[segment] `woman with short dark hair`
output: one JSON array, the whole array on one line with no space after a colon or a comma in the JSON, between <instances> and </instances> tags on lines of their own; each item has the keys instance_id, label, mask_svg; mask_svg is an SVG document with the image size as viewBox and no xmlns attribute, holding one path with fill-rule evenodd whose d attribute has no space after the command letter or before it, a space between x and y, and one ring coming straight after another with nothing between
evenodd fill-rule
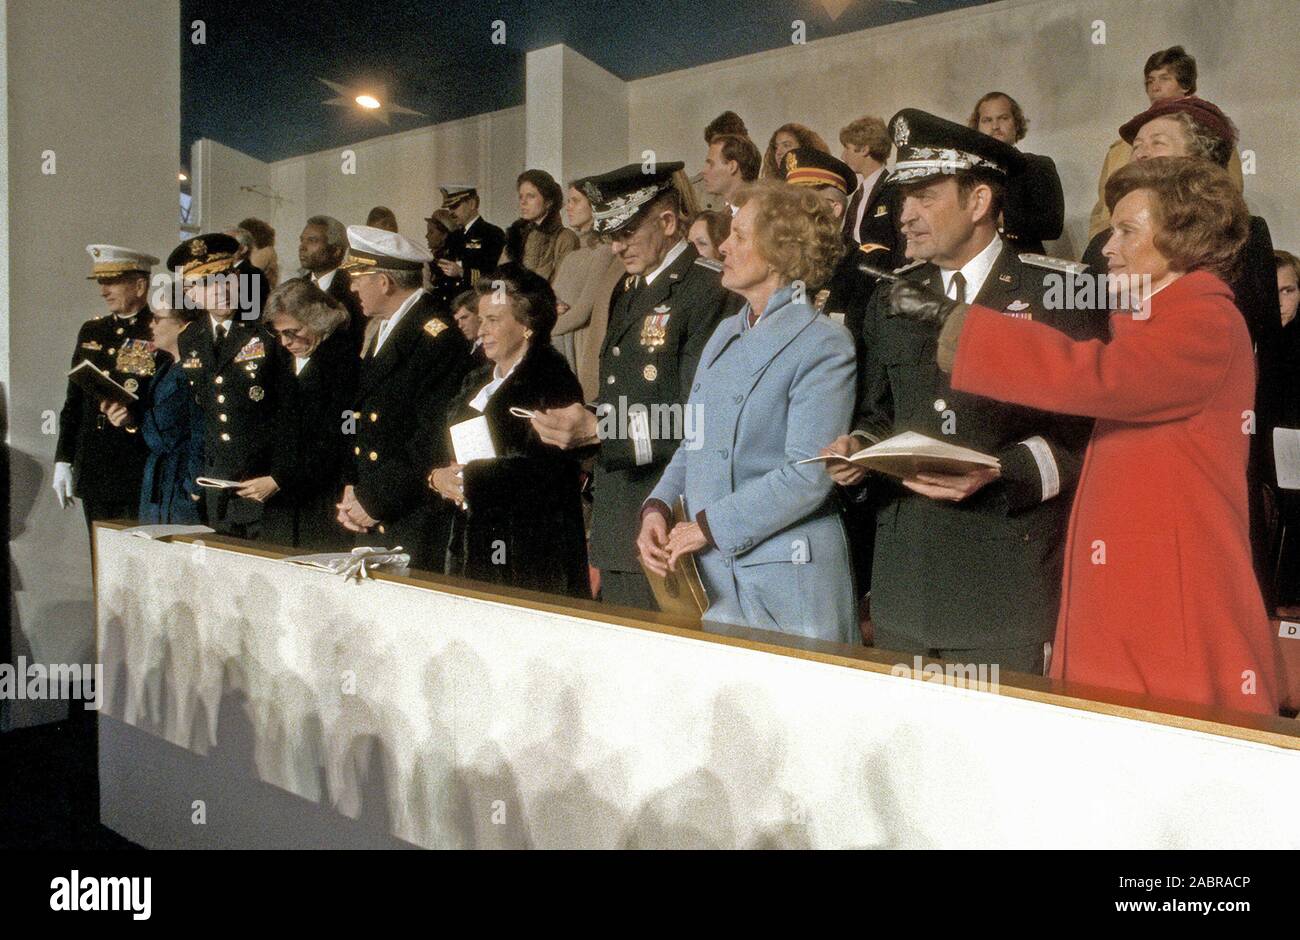
<instances>
[{"instance_id":1,"label":"woman with short dark hair","mask_svg":"<svg viewBox=\"0 0 1300 940\"><path fill-rule=\"evenodd\" d=\"M564 257L579 246L579 240L575 233L564 227L560 215L564 200L563 190L550 174L541 169L528 169L519 175L517 182L520 216L506 231L505 259L518 263L551 281Z\"/></svg>"},{"instance_id":2,"label":"woman with short dark hair","mask_svg":"<svg viewBox=\"0 0 1300 940\"><path fill-rule=\"evenodd\" d=\"M1050 675L1080 684L1271 715L1278 713L1277 675L1268 618L1252 565L1247 513L1247 462L1251 440L1243 423L1253 408L1255 375L1250 336L1226 283L1248 237L1248 209L1223 170L1201 159L1160 157L1129 164L1108 179L1106 190L1113 232L1104 249L1111 275L1147 282L1138 309L1112 313L1110 340L1077 341L1040 323L953 301L899 280L891 289L891 314L940 327L936 359L957 390L1043 410L1097 418L1071 510L1061 605Z\"/></svg>"},{"instance_id":3,"label":"woman with short dark hair","mask_svg":"<svg viewBox=\"0 0 1300 940\"><path fill-rule=\"evenodd\" d=\"M179 365L179 336L202 314L199 308L184 304L174 308L168 301L169 291L156 291L150 325L155 349L155 370L133 406L107 405L104 411L110 423L139 433L149 450L144 469L137 517L140 524L193 524L203 522L201 492L196 480L204 468L204 419L183 369Z\"/></svg>"},{"instance_id":4,"label":"woman with short dark hair","mask_svg":"<svg viewBox=\"0 0 1300 940\"><path fill-rule=\"evenodd\" d=\"M732 221L731 214L712 210L706 210L698 213L690 225L688 232L688 239L695 246L701 257L716 261L722 260L719 248L729 235Z\"/></svg>"},{"instance_id":5,"label":"woman with short dark hair","mask_svg":"<svg viewBox=\"0 0 1300 940\"><path fill-rule=\"evenodd\" d=\"M495 456L437 467L429 474L429 487L461 510L453 520L445 567L446 573L487 582L589 598L586 546L580 495L580 462L570 453L541 442L523 411L567 407L584 399L577 380L550 338L557 317L555 294L544 278L516 264L506 264L481 279L477 287L479 330L488 364L471 372L448 412L448 425L484 419Z\"/></svg>"}]
</instances>

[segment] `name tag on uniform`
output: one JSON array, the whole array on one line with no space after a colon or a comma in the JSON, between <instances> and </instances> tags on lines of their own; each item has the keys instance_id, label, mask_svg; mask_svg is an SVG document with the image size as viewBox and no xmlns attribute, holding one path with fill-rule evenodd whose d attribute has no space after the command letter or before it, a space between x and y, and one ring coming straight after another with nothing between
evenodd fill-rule
<instances>
[{"instance_id":1,"label":"name tag on uniform","mask_svg":"<svg viewBox=\"0 0 1300 940\"><path fill-rule=\"evenodd\" d=\"M102 345L99 342L91 340L80 344L80 348L92 351L99 351L103 349Z\"/></svg>"}]
</instances>

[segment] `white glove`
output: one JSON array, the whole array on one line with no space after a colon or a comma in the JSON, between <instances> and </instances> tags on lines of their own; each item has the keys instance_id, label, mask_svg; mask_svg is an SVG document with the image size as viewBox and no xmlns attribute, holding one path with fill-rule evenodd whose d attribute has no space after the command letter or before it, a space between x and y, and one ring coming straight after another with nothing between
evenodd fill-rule
<instances>
[{"instance_id":1,"label":"white glove","mask_svg":"<svg viewBox=\"0 0 1300 940\"><path fill-rule=\"evenodd\" d=\"M53 482L53 488L62 508L66 508L73 499L73 477L71 464L67 462L56 462L54 469Z\"/></svg>"}]
</instances>

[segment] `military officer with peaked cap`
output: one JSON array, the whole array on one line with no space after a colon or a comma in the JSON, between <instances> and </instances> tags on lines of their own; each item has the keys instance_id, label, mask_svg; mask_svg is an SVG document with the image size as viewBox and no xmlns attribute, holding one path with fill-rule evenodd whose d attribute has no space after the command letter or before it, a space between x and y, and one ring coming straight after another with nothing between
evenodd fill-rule
<instances>
[{"instance_id":1,"label":"military officer with peaked cap","mask_svg":"<svg viewBox=\"0 0 1300 940\"><path fill-rule=\"evenodd\" d=\"M288 352L265 331L258 321L240 315L241 299L256 285L238 283L239 243L231 236L215 233L188 238L173 251L166 262L184 288L186 302L205 311L179 337L180 366L204 415L204 476L244 484L236 489L205 488L207 522L220 533L246 538L259 537L264 503L277 497L279 482L292 478L297 451L295 421L297 385Z\"/></svg>"},{"instance_id":2,"label":"military officer with peaked cap","mask_svg":"<svg viewBox=\"0 0 1300 940\"><path fill-rule=\"evenodd\" d=\"M860 269L862 262L887 270L892 267L893 253L892 242L864 242L859 245L847 233L844 237L845 254L833 273L830 281L815 298L822 312L845 325L860 340L862 320L875 285L876 279ZM837 218L841 218L857 183L856 175L848 165L834 156L812 148L797 148L786 153L780 167L783 178L790 185L812 187L830 204ZM859 361L863 353L859 347Z\"/></svg>"},{"instance_id":3,"label":"military officer with peaked cap","mask_svg":"<svg viewBox=\"0 0 1300 940\"><path fill-rule=\"evenodd\" d=\"M341 266L350 273L353 291L358 295L364 314L372 323L363 353L355 404L355 434L344 463L344 490L338 506L338 522L356 535L357 545L402 546L417 569L442 571L453 506L437 498L426 483L431 468L452 462L447 445L447 413L471 364L468 341L422 285L424 266L433 259L430 252L401 235L373 227L348 226L349 251Z\"/></svg>"},{"instance_id":4,"label":"military officer with peaked cap","mask_svg":"<svg viewBox=\"0 0 1300 940\"><path fill-rule=\"evenodd\" d=\"M476 188L469 186L454 186L439 189L442 195L442 209L452 212L459 225L447 238L443 257L436 264L444 274L456 279L458 283L452 295L472 288L483 275L493 270L500 261L506 239L504 230L488 222L479 215L479 198Z\"/></svg>"},{"instance_id":5,"label":"military officer with peaked cap","mask_svg":"<svg viewBox=\"0 0 1300 940\"><path fill-rule=\"evenodd\" d=\"M111 425L100 408L100 401L69 380L60 418L54 470L54 488L62 507L74 496L80 498L88 527L95 519L135 518L139 505L140 489L147 448L137 433ZM134 394L146 387L155 367L148 296L151 269L159 259L128 248L96 243L85 248L92 258L91 280L96 280L109 313L87 320L79 329L71 366L88 360Z\"/></svg>"},{"instance_id":6,"label":"military officer with peaked cap","mask_svg":"<svg viewBox=\"0 0 1300 940\"><path fill-rule=\"evenodd\" d=\"M899 483L877 475L867 483L878 499L870 608L879 647L908 655L919 654L1040 673L1057 616L1065 526L1091 425L1087 419L1051 414L954 391L935 363L936 329L891 315L891 303L931 293L992 307L1008 316L1039 320L1081 340L1106 336L1106 312L1047 309L1043 300L1053 278L1066 277L1074 264L1018 254L996 231L1007 178L1021 169L1020 153L1000 140L911 108L892 117L890 126L898 151L894 180L901 186L900 225L913 263L896 271L904 283L878 285L863 323L868 369L852 435L833 442L831 450L842 455L893 434L910 431L998 457L1001 470L979 470L957 475L916 474ZM845 462L828 466L836 482L857 486L864 474Z\"/></svg>"},{"instance_id":7,"label":"military officer with peaked cap","mask_svg":"<svg viewBox=\"0 0 1300 940\"><path fill-rule=\"evenodd\" d=\"M642 506L690 426L684 408L701 352L720 319L739 310L741 299L721 286L721 264L700 257L685 235L680 199L671 179L682 163L665 163L649 169L638 163L578 182L593 207L593 232L611 244L628 273L611 303L607 332L600 354L601 393L593 411L579 405L541 413L532 421L543 441L568 448L599 444L593 477L593 510L590 561L600 569L602 600L652 611L657 608L638 559L635 542ZM678 413L682 419L651 426L650 415Z\"/></svg>"}]
</instances>

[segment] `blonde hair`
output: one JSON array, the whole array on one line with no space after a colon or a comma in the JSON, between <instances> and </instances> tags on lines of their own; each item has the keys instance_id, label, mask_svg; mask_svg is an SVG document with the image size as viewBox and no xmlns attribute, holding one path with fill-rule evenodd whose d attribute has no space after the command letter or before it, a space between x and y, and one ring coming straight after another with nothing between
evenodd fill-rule
<instances>
[{"instance_id":1,"label":"blonde hair","mask_svg":"<svg viewBox=\"0 0 1300 940\"><path fill-rule=\"evenodd\" d=\"M827 203L809 187L795 186L772 180L763 180L742 188L735 198L737 208L754 201L756 210L754 238L758 252L773 268L784 282L801 281L810 287L820 287L827 282L842 256L844 247L840 223Z\"/></svg>"}]
</instances>

